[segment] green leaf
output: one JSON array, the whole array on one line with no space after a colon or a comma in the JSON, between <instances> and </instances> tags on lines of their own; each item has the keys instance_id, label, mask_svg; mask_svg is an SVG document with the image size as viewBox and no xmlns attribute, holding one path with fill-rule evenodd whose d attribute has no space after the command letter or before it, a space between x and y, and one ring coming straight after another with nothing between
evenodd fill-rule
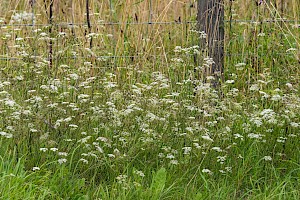
<instances>
[{"instance_id":1,"label":"green leaf","mask_svg":"<svg viewBox=\"0 0 300 200\"><path fill-rule=\"evenodd\" d=\"M165 168L161 168L160 170L156 172L152 179L152 181L150 189L152 193L152 200L159 199L159 198L165 186L167 173Z\"/></svg>"}]
</instances>

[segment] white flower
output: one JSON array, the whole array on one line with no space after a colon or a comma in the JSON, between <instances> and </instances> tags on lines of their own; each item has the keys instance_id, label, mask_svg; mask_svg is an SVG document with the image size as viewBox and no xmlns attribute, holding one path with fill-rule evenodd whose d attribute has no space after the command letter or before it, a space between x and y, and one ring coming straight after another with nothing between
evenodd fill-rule
<instances>
[{"instance_id":1,"label":"white flower","mask_svg":"<svg viewBox=\"0 0 300 200\"><path fill-rule=\"evenodd\" d=\"M224 164L224 163L226 160L226 156L218 156L217 158L217 162L221 163L219 164Z\"/></svg>"},{"instance_id":2,"label":"white flower","mask_svg":"<svg viewBox=\"0 0 300 200\"><path fill-rule=\"evenodd\" d=\"M207 38L207 34L203 31L199 32L200 34L200 38L203 39Z\"/></svg>"},{"instance_id":3,"label":"white flower","mask_svg":"<svg viewBox=\"0 0 300 200\"><path fill-rule=\"evenodd\" d=\"M210 66L211 65L215 63L213 60L213 58L206 57L205 59L204 57L204 62L205 60L206 64Z\"/></svg>"},{"instance_id":4,"label":"white flower","mask_svg":"<svg viewBox=\"0 0 300 200\"><path fill-rule=\"evenodd\" d=\"M35 18L34 13L28 13L25 11L21 13L14 13L11 17L10 24L12 24L16 22L16 23L20 23L24 21L35 20Z\"/></svg>"},{"instance_id":5,"label":"white flower","mask_svg":"<svg viewBox=\"0 0 300 200\"><path fill-rule=\"evenodd\" d=\"M190 154L190 152L192 149L192 147L183 147L182 150L183 148L184 152L183 154L187 154L185 155Z\"/></svg>"},{"instance_id":6,"label":"white flower","mask_svg":"<svg viewBox=\"0 0 300 200\"><path fill-rule=\"evenodd\" d=\"M251 117L250 122L252 122L258 127L259 127L263 124L262 120L258 117L254 117L256 118L252 118Z\"/></svg>"},{"instance_id":7,"label":"white flower","mask_svg":"<svg viewBox=\"0 0 300 200\"><path fill-rule=\"evenodd\" d=\"M297 51L297 49L295 48L290 48L286 50L286 52L293 51Z\"/></svg>"},{"instance_id":8,"label":"white flower","mask_svg":"<svg viewBox=\"0 0 300 200\"><path fill-rule=\"evenodd\" d=\"M167 154L166 158L170 159L174 159L175 157L175 156L171 154Z\"/></svg>"},{"instance_id":9,"label":"white flower","mask_svg":"<svg viewBox=\"0 0 300 200\"><path fill-rule=\"evenodd\" d=\"M62 164L67 162L67 159L63 158L62 158L57 161L59 162L57 163Z\"/></svg>"},{"instance_id":10,"label":"white flower","mask_svg":"<svg viewBox=\"0 0 300 200\"><path fill-rule=\"evenodd\" d=\"M47 105L47 107L54 108L58 106L58 103L54 103Z\"/></svg>"},{"instance_id":11,"label":"white flower","mask_svg":"<svg viewBox=\"0 0 300 200\"><path fill-rule=\"evenodd\" d=\"M45 152L49 149L47 148L41 148L38 150Z\"/></svg>"},{"instance_id":12,"label":"white flower","mask_svg":"<svg viewBox=\"0 0 300 200\"><path fill-rule=\"evenodd\" d=\"M86 164L88 164L88 160L87 160L83 158L82 158L78 161L81 161Z\"/></svg>"},{"instance_id":13,"label":"white flower","mask_svg":"<svg viewBox=\"0 0 300 200\"><path fill-rule=\"evenodd\" d=\"M231 172L232 172L232 167L225 167L226 171Z\"/></svg>"},{"instance_id":14,"label":"white flower","mask_svg":"<svg viewBox=\"0 0 300 200\"><path fill-rule=\"evenodd\" d=\"M15 101L9 99L5 101L5 105L11 107L12 107L16 104Z\"/></svg>"},{"instance_id":15,"label":"white flower","mask_svg":"<svg viewBox=\"0 0 300 200\"><path fill-rule=\"evenodd\" d=\"M253 84L252 86L251 84L250 91L258 91L259 89L259 88L258 84Z\"/></svg>"},{"instance_id":16,"label":"white flower","mask_svg":"<svg viewBox=\"0 0 300 200\"><path fill-rule=\"evenodd\" d=\"M98 141L99 140L105 143L107 143L109 140L107 138L103 137L98 137L96 140Z\"/></svg>"},{"instance_id":17,"label":"white flower","mask_svg":"<svg viewBox=\"0 0 300 200\"><path fill-rule=\"evenodd\" d=\"M112 82L105 82L106 86L105 84L105 88L109 89L110 88L114 88L118 86L116 83Z\"/></svg>"},{"instance_id":18,"label":"white flower","mask_svg":"<svg viewBox=\"0 0 300 200\"><path fill-rule=\"evenodd\" d=\"M273 101L277 101L281 100L281 96L277 94L275 95L273 95L271 99Z\"/></svg>"},{"instance_id":19,"label":"white flower","mask_svg":"<svg viewBox=\"0 0 300 200\"><path fill-rule=\"evenodd\" d=\"M58 152L58 155L61 156L67 156L69 154L65 152Z\"/></svg>"},{"instance_id":20,"label":"white flower","mask_svg":"<svg viewBox=\"0 0 300 200\"><path fill-rule=\"evenodd\" d=\"M114 158L117 157L113 154L108 154L106 155L110 158Z\"/></svg>"},{"instance_id":21,"label":"white flower","mask_svg":"<svg viewBox=\"0 0 300 200\"><path fill-rule=\"evenodd\" d=\"M296 128L299 127L299 123L293 122L290 123L291 126Z\"/></svg>"},{"instance_id":22,"label":"white flower","mask_svg":"<svg viewBox=\"0 0 300 200\"><path fill-rule=\"evenodd\" d=\"M159 153L158 156L159 158L163 158L164 156L164 154L163 153Z\"/></svg>"},{"instance_id":23,"label":"white flower","mask_svg":"<svg viewBox=\"0 0 300 200\"><path fill-rule=\"evenodd\" d=\"M64 32L59 32L58 34L59 38L61 36L62 37L66 36L66 33Z\"/></svg>"},{"instance_id":24,"label":"white flower","mask_svg":"<svg viewBox=\"0 0 300 200\"><path fill-rule=\"evenodd\" d=\"M179 58L173 58L170 60L176 63L183 63L184 62L183 59Z\"/></svg>"},{"instance_id":25,"label":"white flower","mask_svg":"<svg viewBox=\"0 0 300 200\"><path fill-rule=\"evenodd\" d=\"M276 113L271 109L265 109L259 114L262 115L264 119L267 118L273 117Z\"/></svg>"},{"instance_id":26,"label":"white flower","mask_svg":"<svg viewBox=\"0 0 300 200\"><path fill-rule=\"evenodd\" d=\"M235 139L239 138L243 139L243 136L239 134L235 134L233 135Z\"/></svg>"},{"instance_id":27,"label":"white flower","mask_svg":"<svg viewBox=\"0 0 300 200\"><path fill-rule=\"evenodd\" d=\"M257 134L252 133L248 134L248 137L252 139L262 139L262 135L261 134Z\"/></svg>"},{"instance_id":28,"label":"white flower","mask_svg":"<svg viewBox=\"0 0 300 200\"><path fill-rule=\"evenodd\" d=\"M33 128L32 129L31 127L30 132L35 133L39 131Z\"/></svg>"},{"instance_id":29,"label":"white flower","mask_svg":"<svg viewBox=\"0 0 300 200\"><path fill-rule=\"evenodd\" d=\"M193 145L194 145L196 149L200 149L202 147L198 144L200 143L193 143Z\"/></svg>"},{"instance_id":30,"label":"white flower","mask_svg":"<svg viewBox=\"0 0 300 200\"><path fill-rule=\"evenodd\" d=\"M241 67L246 65L246 63L238 63L234 66L237 67Z\"/></svg>"},{"instance_id":31,"label":"white flower","mask_svg":"<svg viewBox=\"0 0 300 200\"><path fill-rule=\"evenodd\" d=\"M205 169L202 169L202 173L206 173L212 175L212 174L211 170L207 169L203 168Z\"/></svg>"},{"instance_id":32,"label":"white flower","mask_svg":"<svg viewBox=\"0 0 300 200\"><path fill-rule=\"evenodd\" d=\"M187 131L192 133L193 132L193 128L191 127L186 127L185 130L187 130Z\"/></svg>"},{"instance_id":33,"label":"white flower","mask_svg":"<svg viewBox=\"0 0 300 200\"><path fill-rule=\"evenodd\" d=\"M8 138L12 138L14 136L12 134L4 132L2 132L1 130L0 135L5 137Z\"/></svg>"},{"instance_id":34,"label":"white flower","mask_svg":"<svg viewBox=\"0 0 300 200\"><path fill-rule=\"evenodd\" d=\"M207 76L206 79L209 80L214 80L216 78L213 76Z\"/></svg>"},{"instance_id":35,"label":"white flower","mask_svg":"<svg viewBox=\"0 0 300 200\"><path fill-rule=\"evenodd\" d=\"M115 154L113 155L119 156L120 155L120 151L118 149L114 149L113 153Z\"/></svg>"},{"instance_id":36,"label":"white flower","mask_svg":"<svg viewBox=\"0 0 300 200\"><path fill-rule=\"evenodd\" d=\"M232 84L236 81L232 80L227 80L225 83L230 84Z\"/></svg>"},{"instance_id":37,"label":"white flower","mask_svg":"<svg viewBox=\"0 0 300 200\"><path fill-rule=\"evenodd\" d=\"M136 170L134 173L142 177L146 176L145 175L142 171Z\"/></svg>"},{"instance_id":38,"label":"white flower","mask_svg":"<svg viewBox=\"0 0 300 200\"><path fill-rule=\"evenodd\" d=\"M209 135L203 135L205 136L200 136L205 140L207 140L213 142L214 140L212 138L211 139Z\"/></svg>"},{"instance_id":39,"label":"white flower","mask_svg":"<svg viewBox=\"0 0 300 200\"><path fill-rule=\"evenodd\" d=\"M120 183L121 184L125 182L128 176L126 175L120 175L116 177L116 178L119 184Z\"/></svg>"},{"instance_id":40,"label":"white flower","mask_svg":"<svg viewBox=\"0 0 300 200\"><path fill-rule=\"evenodd\" d=\"M214 150L218 152L222 152L223 150L219 147L212 147L212 150Z\"/></svg>"},{"instance_id":41,"label":"white flower","mask_svg":"<svg viewBox=\"0 0 300 200\"><path fill-rule=\"evenodd\" d=\"M104 151L100 146L96 144L95 146L96 150L100 152L100 153L104 153Z\"/></svg>"},{"instance_id":42,"label":"white flower","mask_svg":"<svg viewBox=\"0 0 300 200\"><path fill-rule=\"evenodd\" d=\"M78 126L74 124L71 124L68 126L75 129L79 127Z\"/></svg>"},{"instance_id":43,"label":"white flower","mask_svg":"<svg viewBox=\"0 0 300 200\"><path fill-rule=\"evenodd\" d=\"M69 77L74 80L78 80L79 79L79 75L78 75L74 73L73 74L69 74Z\"/></svg>"},{"instance_id":44,"label":"white flower","mask_svg":"<svg viewBox=\"0 0 300 200\"><path fill-rule=\"evenodd\" d=\"M279 143L284 143L286 139L287 138L279 137L276 141Z\"/></svg>"},{"instance_id":45,"label":"white flower","mask_svg":"<svg viewBox=\"0 0 300 200\"><path fill-rule=\"evenodd\" d=\"M262 158L266 161L272 161L272 157L270 156L265 156Z\"/></svg>"},{"instance_id":46,"label":"white flower","mask_svg":"<svg viewBox=\"0 0 300 200\"><path fill-rule=\"evenodd\" d=\"M91 97L90 96L86 94L79 94L78 97L78 99L83 99Z\"/></svg>"},{"instance_id":47,"label":"white flower","mask_svg":"<svg viewBox=\"0 0 300 200\"><path fill-rule=\"evenodd\" d=\"M178 161L176 160L172 160L171 159L170 164L177 165L178 163Z\"/></svg>"},{"instance_id":48,"label":"white flower","mask_svg":"<svg viewBox=\"0 0 300 200\"><path fill-rule=\"evenodd\" d=\"M78 142L83 143L87 143L87 142L91 137L92 136L88 136L79 140L78 141Z\"/></svg>"},{"instance_id":49,"label":"white flower","mask_svg":"<svg viewBox=\"0 0 300 200\"><path fill-rule=\"evenodd\" d=\"M58 148L50 148L50 150L54 152L58 151Z\"/></svg>"},{"instance_id":50,"label":"white flower","mask_svg":"<svg viewBox=\"0 0 300 200\"><path fill-rule=\"evenodd\" d=\"M35 171L36 171L41 169L38 167L33 167L32 170Z\"/></svg>"},{"instance_id":51,"label":"white flower","mask_svg":"<svg viewBox=\"0 0 300 200\"><path fill-rule=\"evenodd\" d=\"M180 46L176 46L174 50L174 52L181 52L182 51L182 47Z\"/></svg>"},{"instance_id":52,"label":"white flower","mask_svg":"<svg viewBox=\"0 0 300 200\"><path fill-rule=\"evenodd\" d=\"M72 119L72 117L67 117L69 118L65 118L64 121L65 122L70 122Z\"/></svg>"},{"instance_id":53,"label":"white flower","mask_svg":"<svg viewBox=\"0 0 300 200\"><path fill-rule=\"evenodd\" d=\"M41 37L46 37L48 34L44 32L43 32L41 33L40 34Z\"/></svg>"},{"instance_id":54,"label":"white flower","mask_svg":"<svg viewBox=\"0 0 300 200\"><path fill-rule=\"evenodd\" d=\"M55 85L51 85L53 84L49 85L49 88L50 92L54 92L54 93L58 91L58 87Z\"/></svg>"}]
</instances>

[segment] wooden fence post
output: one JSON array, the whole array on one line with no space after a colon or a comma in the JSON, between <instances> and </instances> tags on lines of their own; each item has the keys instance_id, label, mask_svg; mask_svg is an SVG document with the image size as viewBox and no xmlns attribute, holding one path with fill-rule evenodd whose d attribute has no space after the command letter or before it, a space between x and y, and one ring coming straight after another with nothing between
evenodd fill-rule
<instances>
[{"instance_id":1,"label":"wooden fence post","mask_svg":"<svg viewBox=\"0 0 300 200\"><path fill-rule=\"evenodd\" d=\"M219 83L219 81L222 76L224 69L224 0L198 0L198 16L197 14L198 27L200 31L204 31L207 35L206 42L201 47L206 49L209 57L213 59L214 62L208 72L208 74L213 75L215 79L212 84L216 87Z\"/></svg>"}]
</instances>

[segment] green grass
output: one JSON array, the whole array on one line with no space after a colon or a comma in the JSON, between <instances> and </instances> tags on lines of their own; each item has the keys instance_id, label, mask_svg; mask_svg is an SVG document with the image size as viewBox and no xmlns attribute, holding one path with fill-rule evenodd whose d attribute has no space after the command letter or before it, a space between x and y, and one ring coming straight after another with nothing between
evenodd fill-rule
<instances>
[{"instance_id":1,"label":"green grass","mask_svg":"<svg viewBox=\"0 0 300 200\"><path fill-rule=\"evenodd\" d=\"M53 65L51 69L48 62L49 38L40 34L47 29L34 33L34 27L21 28L18 32L11 25L0 29L1 55L20 59L0 61L0 199L78 199L129 200L142 199L146 200L165 199L175 200L238 199L300 199L300 184L299 129L300 125L299 68L299 28L285 22L284 24L256 23L235 23L230 27L226 25L226 52L224 79L217 88L210 87L210 79L205 77L206 67L210 67L198 44L198 33L190 31L191 27L148 26L125 27L123 35L118 30L124 27L116 27L117 46L113 46L109 34L111 29L101 29L104 33L93 40L94 48L86 49L88 43L82 29L78 29L78 37L74 38L70 29L65 29L66 37L58 36L60 30L53 28ZM277 13L273 6L254 8L252 4L249 8L256 9L257 20L265 19ZM238 10L239 5L236 0L233 5L237 18L251 17L250 11ZM131 56L141 52L137 58L124 57L96 59L98 56L113 54ZM299 4L294 3L290 10L292 19L298 19ZM129 5L117 4L118 11L133 12ZM157 20L167 20L172 16L167 8ZM136 4L140 10L146 5L141 1ZM134 19L122 15L122 21ZM138 33L148 33L142 40ZM101 8L94 4L93 11ZM70 59L76 53L77 57Z\"/></svg>"}]
</instances>

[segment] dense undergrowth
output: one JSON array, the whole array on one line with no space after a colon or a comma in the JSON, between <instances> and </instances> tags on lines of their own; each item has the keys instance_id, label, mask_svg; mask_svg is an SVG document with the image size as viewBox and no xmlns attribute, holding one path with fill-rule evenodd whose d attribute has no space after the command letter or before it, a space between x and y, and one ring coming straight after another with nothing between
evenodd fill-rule
<instances>
[{"instance_id":1,"label":"dense undergrowth","mask_svg":"<svg viewBox=\"0 0 300 200\"><path fill-rule=\"evenodd\" d=\"M16 44L16 52L22 59L13 62L1 60L0 103L0 199L167 199L299 199L300 195L300 145L300 132L299 61L297 55L299 51L299 38L297 39L297 27L283 37L258 24L247 25L256 35L255 42L241 43L240 33L244 25L240 24L230 30L233 34L227 47L233 53L237 53L244 49L242 56L226 58L225 77L216 88L210 87L214 77L206 74L207 69L211 67L213 61L204 55L198 46L176 47L173 52L168 52L168 63L163 60L144 60L143 64L128 60L95 59L91 56L88 60L80 58L71 64L66 64L61 54L69 54L69 50L58 52L61 57L50 69L46 57L33 56L35 46L31 46L19 35ZM38 29L35 34L36 42L47 42L50 38ZM2 40L10 41L8 34L14 34L8 29L2 32ZM279 47L290 54L283 56L274 52ZM199 37L198 32L194 31L192 37ZM95 53L96 49L81 50ZM69 37L61 33L56 37Z\"/></svg>"}]
</instances>

